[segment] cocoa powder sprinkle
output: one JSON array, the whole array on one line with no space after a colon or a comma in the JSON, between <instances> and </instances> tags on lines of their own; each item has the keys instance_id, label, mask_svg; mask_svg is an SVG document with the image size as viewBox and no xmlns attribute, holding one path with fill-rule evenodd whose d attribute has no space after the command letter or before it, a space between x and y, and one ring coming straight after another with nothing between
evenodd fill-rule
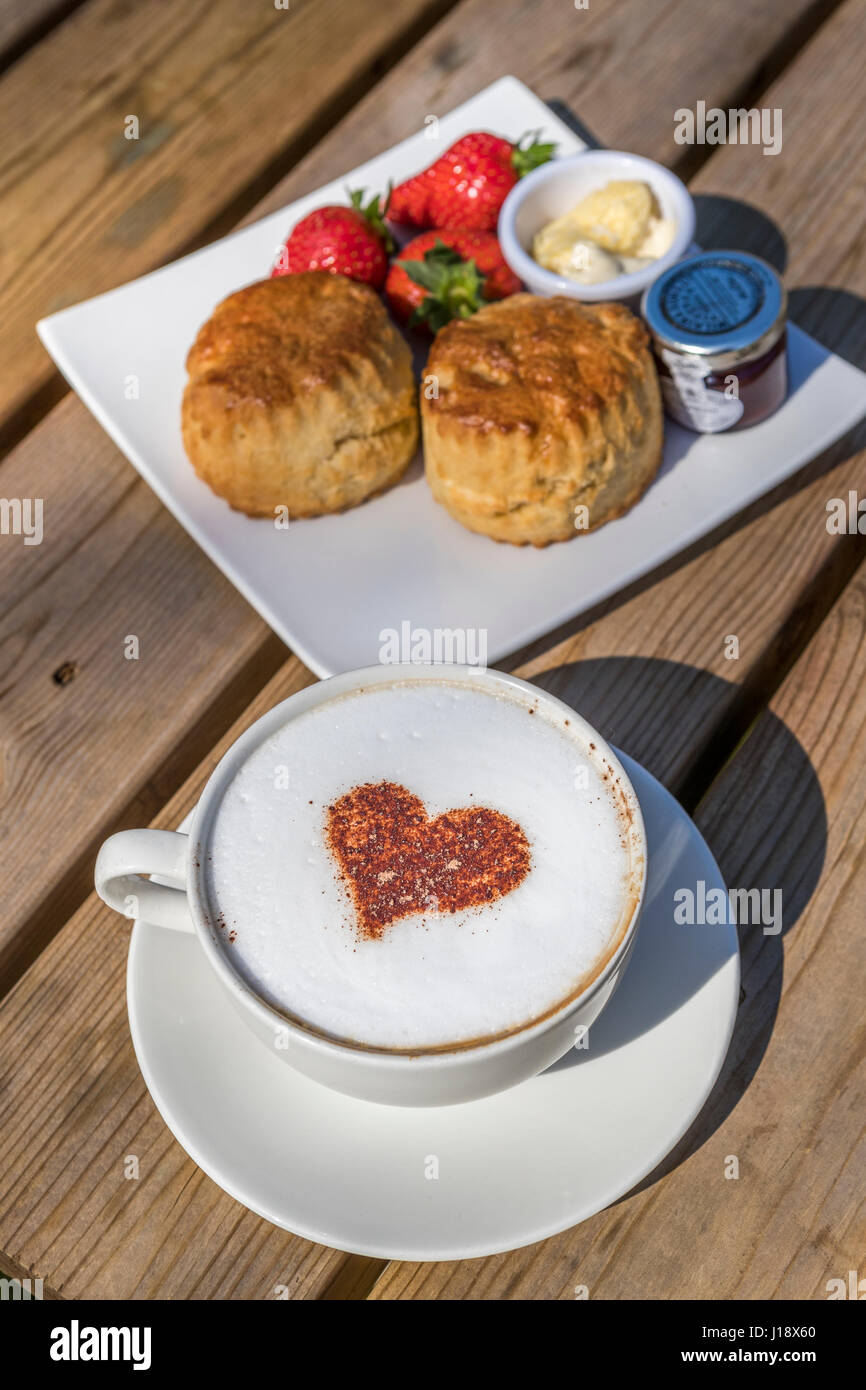
<instances>
[{"instance_id":1,"label":"cocoa powder sprinkle","mask_svg":"<svg viewBox=\"0 0 866 1390\"><path fill-rule=\"evenodd\" d=\"M326 810L326 833L328 844L350 889L362 937L379 940L393 921L423 912L453 913L489 903L517 888L530 870L529 842L518 822L498 811L477 806L449 810L430 820L420 799L404 786L385 781L355 787Z\"/></svg>"}]
</instances>

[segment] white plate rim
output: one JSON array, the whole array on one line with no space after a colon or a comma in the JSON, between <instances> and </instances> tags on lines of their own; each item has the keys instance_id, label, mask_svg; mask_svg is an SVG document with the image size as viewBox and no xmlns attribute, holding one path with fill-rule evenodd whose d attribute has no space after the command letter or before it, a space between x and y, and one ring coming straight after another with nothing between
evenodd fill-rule
<instances>
[{"instance_id":1,"label":"white plate rim","mask_svg":"<svg viewBox=\"0 0 866 1390\"><path fill-rule=\"evenodd\" d=\"M773 450L786 451L785 440L773 444L773 422L784 416L786 406L767 422L770 465L736 484L731 494L687 497L688 484L674 530L627 564L612 565L606 552L593 550L585 572L577 563L572 574L549 571L526 560L505 576L506 592L513 599L514 584L534 584L544 600L511 617L506 601L497 605L491 621L498 629L490 643L489 662L499 661L640 580L715 530L796 472L846 432L866 410L866 374L821 347L791 323L790 338L805 361L812 359L811 371L829 369L836 396L835 406L817 423L805 456L778 458ZM315 191L213 243L131 282L40 320L37 329L42 342L85 405L192 539L299 658L319 677L370 662L358 659L344 623L330 623L304 594L286 605L286 581L268 565L263 573L250 564L248 542L237 529L223 535L220 523L185 495L169 471L164 480L156 463L149 463L146 438L138 449L121 410L103 405L104 382L86 379L79 370L65 325L67 318L144 282L175 274L177 268L277 219L285 224L301 201L318 197ZM441 122L480 122L482 110L497 103L529 103L567 153L585 147L583 140L517 78L504 76L441 118ZM423 132L417 132L335 182L365 178L365 169L423 141ZM473 536L472 565L476 573L493 541ZM441 577L441 556L437 555L425 580L434 590ZM657 523L671 505L665 500L662 513L642 514L643 525ZM364 520L371 537L387 524L383 512L379 521ZM465 568L467 561L463 537L454 540ZM378 593L368 597L373 618L381 604ZM620 532L626 554L631 532ZM743 440L745 435L703 437ZM578 538L576 544L588 546L593 537ZM355 532L344 531L350 546ZM627 517L611 524L624 526Z\"/></svg>"}]
</instances>

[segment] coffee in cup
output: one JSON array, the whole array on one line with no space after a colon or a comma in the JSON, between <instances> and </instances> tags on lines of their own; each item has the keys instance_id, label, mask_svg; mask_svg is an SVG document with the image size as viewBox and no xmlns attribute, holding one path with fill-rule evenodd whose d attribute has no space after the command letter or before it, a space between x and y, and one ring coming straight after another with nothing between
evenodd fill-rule
<instances>
[{"instance_id":1,"label":"coffee in cup","mask_svg":"<svg viewBox=\"0 0 866 1390\"><path fill-rule=\"evenodd\" d=\"M634 910L635 890L628 836L629 807L610 763L567 715L534 697L477 684L438 681L431 679L380 684L343 694L289 720L255 749L226 787L212 818L204 885L205 907L233 969L276 1010L329 1037L358 1046L413 1052L474 1044L528 1027L587 986L615 948Z\"/></svg>"},{"instance_id":2,"label":"coffee in cup","mask_svg":"<svg viewBox=\"0 0 866 1390\"><path fill-rule=\"evenodd\" d=\"M260 718L224 755L201 794L188 834L151 829L121 831L102 844L95 869L96 888L109 905L140 920L141 929L195 932L203 958L248 1026L270 1051L313 1080L363 1100L410 1106L453 1104L492 1094L538 1074L581 1040L613 994L633 950L646 879L646 842L640 806L617 756L582 717L553 697L506 673L461 666L421 667L406 664L347 672L302 689Z\"/></svg>"}]
</instances>

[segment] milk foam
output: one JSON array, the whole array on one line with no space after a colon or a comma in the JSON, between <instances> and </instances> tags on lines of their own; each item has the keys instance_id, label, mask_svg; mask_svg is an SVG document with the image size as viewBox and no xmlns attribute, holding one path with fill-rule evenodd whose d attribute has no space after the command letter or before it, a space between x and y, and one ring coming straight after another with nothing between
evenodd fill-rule
<instances>
[{"instance_id":1,"label":"milk foam","mask_svg":"<svg viewBox=\"0 0 866 1390\"><path fill-rule=\"evenodd\" d=\"M573 992L604 955L629 908L630 874L621 816L604 780L605 766L558 714L519 692L502 696L476 684L450 684L431 678L376 686L328 701L293 718L257 748L232 780L216 810L204 878L207 903L230 962L259 994L281 1010L333 1036L377 1047L411 1049L461 1042L513 1030L542 1015ZM358 931L352 897L325 839L326 809L354 786L383 781L399 783L421 798L431 818L453 808L484 805L517 820L531 845L531 870L514 891L487 905L449 914L427 912L395 920L378 940L364 939Z\"/></svg>"}]
</instances>

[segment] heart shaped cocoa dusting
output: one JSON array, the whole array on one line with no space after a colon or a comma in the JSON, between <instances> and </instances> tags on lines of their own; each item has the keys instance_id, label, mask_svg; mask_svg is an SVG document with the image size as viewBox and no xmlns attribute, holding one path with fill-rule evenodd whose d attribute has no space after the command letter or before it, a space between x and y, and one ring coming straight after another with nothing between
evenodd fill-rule
<instances>
[{"instance_id":1,"label":"heart shaped cocoa dusting","mask_svg":"<svg viewBox=\"0 0 866 1390\"><path fill-rule=\"evenodd\" d=\"M447 811L430 820L420 799L403 786L386 781L355 787L327 809L326 831L329 846L352 892L361 934L368 939L380 939L391 922L421 912L453 912L487 904L517 888L530 869L530 854L528 840L518 823L495 809L467 807Z\"/></svg>"}]
</instances>

